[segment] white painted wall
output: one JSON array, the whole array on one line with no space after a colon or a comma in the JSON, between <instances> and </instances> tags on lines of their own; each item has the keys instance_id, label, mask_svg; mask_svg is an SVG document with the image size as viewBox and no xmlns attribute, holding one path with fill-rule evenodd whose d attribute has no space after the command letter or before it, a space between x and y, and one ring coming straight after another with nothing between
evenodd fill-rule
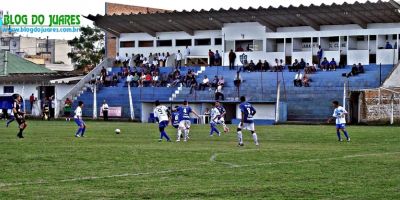
<instances>
[{"instance_id":1,"label":"white painted wall","mask_svg":"<svg viewBox=\"0 0 400 200\"><path fill-rule=\"evenodd\" d=\"M376 52L376 56L377 58L376 63L379 64L397 64L398 60L398 50L396 49L377 49ZM396 59L393 59L394 58Z\"/></svg>"},{"instance_id":2,"label":"white painted wall","mask_svg":"<svg viewBox=\"0 0 400 200\"><path fill-rule=\"evenodd\" d=\"M347 64L350 65L356 64L360 63L365 64L365 63L369 64L369 50L348 50L347 59Z\"/></svg>"}]
</instances>

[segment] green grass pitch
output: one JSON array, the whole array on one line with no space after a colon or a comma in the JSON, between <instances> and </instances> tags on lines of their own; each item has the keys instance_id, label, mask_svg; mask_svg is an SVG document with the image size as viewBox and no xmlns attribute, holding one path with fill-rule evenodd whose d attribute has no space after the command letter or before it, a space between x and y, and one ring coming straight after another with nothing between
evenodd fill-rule
<instances>
[{"instance_id":1,"label":"green grass pitch","mask_svg":"<svg viewBox=\"0 0 400 200\"><path fill-rule=\"evenodd\" d=\"M191 139L188 143L164 142L157 142L159 135L156 124L145 124L114 122L88 122L87 138L74 138L76 127L74 123L61 121L54 122L28 121L29 125L22 141L16 138L17 128L15 122L8 128L0 126L0 199L364 199L400 199L400 128L383 126L348 126L352 142L336 142L335 126L305 126L301 125L257 126L260 143L259 148L254 145L249 132L244 132L245 147L237 147L235 126L231 126L231 133L216 137L208 137L209 127L205 125L194 125L190 134ZM175 130L170 127L166 130L175 141ZM122 132L119 136L113 132L118 127Z\"/></svg>"}]
</instances>

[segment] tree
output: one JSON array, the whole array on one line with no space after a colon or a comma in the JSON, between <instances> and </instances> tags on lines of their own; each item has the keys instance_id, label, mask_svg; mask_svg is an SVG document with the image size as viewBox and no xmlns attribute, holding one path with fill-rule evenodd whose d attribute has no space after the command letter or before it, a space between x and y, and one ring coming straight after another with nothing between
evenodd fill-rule
<instances>
[{"instance_id":1,"label":"tree","mask_svg":"<svg viewBox=\"0 0 400 200\"><path fill-rule=\"evenodd\" d=\"M76 36L74 39L68 41L68 44L73 47L72 52L68 53L68 57L72 59L72 61L78 69L82 69L86 67L93 67L100 63L101 60L105 53L104 42L104 34L99 28L86 26L87 27L81 27L80 30L81 34L78 39Z\"/></svg>"}]
</instances>

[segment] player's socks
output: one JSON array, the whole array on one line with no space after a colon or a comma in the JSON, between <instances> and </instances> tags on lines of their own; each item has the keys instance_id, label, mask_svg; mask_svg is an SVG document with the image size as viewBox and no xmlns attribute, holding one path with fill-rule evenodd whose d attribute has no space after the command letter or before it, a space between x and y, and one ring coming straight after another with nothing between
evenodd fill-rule
<instances>
[{"instance_id":1,"label":"player's socks","mask_svg":"<svg viewBox=\"0 0 400 200\"><path fill-rule=\"evenodd\" d=\"M81 137L86 137L84 135L86 128L83 128L81 132Z\"/></svg>"},{"instance_id":2,"label":"player's socks","mask_svg":"<svg viewBox=\"0 0 400 200\"><path fill-rule=\"evenodd\" d=\"M258 145L259 144L258 141L258 137L256 133L253 133L252 136L255 144Z\"/></svg>"},{"instance_id":3,"label":"player's socks","mask_svg":"<svg viewBox=\"0 0 400 200\"><path fill-rule=\"evenodd\" d=\"M177 136L177 140L175 140L179 142L182 134L182 133L181 129L178 129Z\"/></svg>"},{"instance_id":4,"label":"player's socks","mask_svg":"<svg viewBox=\"0 0 400 200\"><path fill-rule=\"evenodd\" d=\"M237 133L238 142L239 144L243 144L242 137L242 133L243 132L239 131Z\"/></svg>"},{"instance_id":5,"label":"player's socks","mask_svg":"<svg viewBox=\"0 0 400 200\"><path fill-rule=\"evenodd\" d=\"M80 136L80 134L82 130L82 128L79 128L76 133L75 136Z\"/></svg>"},{"instance_id":6,"label":"player's socks","mask_svg":"<svg viewBox=\"0 0 400 200\"><path fill-rule=\"evenodd\" d=\"M348 142L350 139L348 135L347 131L343 131L344 134Z\"/></svg>"},{"instance_id":7,"label":"player's socks","mask_svg":"<svg viewBox=\"0 0 400 200\"><path fill-rule=\"evenodd\" d=\"M161 134L161 140L164 136L168 142L170 139L166 132L164 131L162 131Z\"/></svg>"},{"instance_id":8,"label":"player's socks","mask_svg":"<svg viewBox=\"0 0 400 200\"><path fill-rule=\"evenodd\" d=\"M340 130L337 130L337 133L338 141L342 141L341 137Z\"/></svg>"},{"instance_id":9,"label":"player's socks","mask_svg":"<svg viewBox=\"0 0 400 200\"><path fill-rule=\"evenodd\" d=\"M188 138L189 130L184 130L184 141L188 141L187 140L189 137Z\"/></svg>"},{"instance_id":10,"label":"player's socks","mask_svg":"<svg viewBox=\"0 0 400 200\"><path fill-rule=\"evenodd\" d=\"M20 129L18 135L17 133L18 138L24 138L22 133L23 131L23 129Z\"/></svg>"}]
</instances>

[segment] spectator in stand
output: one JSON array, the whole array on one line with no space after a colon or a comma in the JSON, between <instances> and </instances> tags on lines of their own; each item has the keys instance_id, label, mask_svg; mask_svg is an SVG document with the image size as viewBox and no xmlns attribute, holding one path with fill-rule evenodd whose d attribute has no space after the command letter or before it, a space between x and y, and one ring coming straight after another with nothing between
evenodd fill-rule
<instances>
[{"instance_id":1,"label":"spectator in stand","mask_svg":"<svg viewBox=\"0 0 400 200\"><path fill-rule=\"evenodd\" d=\"M256 66L253 61L254 60L250 60L250 63L246 66L244 68L245 71L249 72L254 71L254 70L256 67Z\"/></svg>"},{"instance_id":2,"label":"spectator in stand","mask_svg":"<svg viewBox=\"0 0 400 200\"><path fill-rule=\"evenodd\" d=\"M240 44L239 46L236 50L236 52L243 52L244 50Z\"/></svg>"},{"instance_id":3,"label":"spectator in stand","mask_svg":"<svg viewBox=\"0 0 400 200\"><path fill-rule=\"evenodd\" d=\"M130 67L134 67L135 65L135 55L136 54L132 53L129 64Z\"/></svg>"},{"instance_id":4,"label":"spectator in stand","mask_svg":"<svg viewBox=\"0 0 400 200\"><path fill-rule=\"evenodd\" d=\"M160 79L160 86L162 87L166 87L168 84L168 75L166 73L162 73L164 74L161 74Z\"/></svg>"},{"instance_id":5,"label":"spectator in stand","mask_svg":"<svg viewBox=\"0 0 400 200\"><path fill-rule=\"evenodd\" d=\"M218 51L217 49L214 56L215 58L215 65L217 66L221 66L222 64L222 60L221 56Z\"/></svg>"},{"instance_id":6,"label":"spectator in stand","mask_svg":"<svg viewBox=\"0 0 400 200\"><path fill-rule=\"evenodd\" d=\"M296 74L294 78L294 86L296 87L300 87L302 86L302 82L303 74L302 76L300 69Z\"/></svg>"},{"instance_id":7,"label":"spectator in stand","mask_svg":"<svg viewBox=\"0 0 400 200\"><path fill-rule=\"evenodd\" d=\"M193 92L193 89L194 91L197 87L197 82L196 78L192 77L191 79L190 86L190 94L194 93Z\"/></svg>"},{"instance_id":8,"label":"spectator in stand","mask_svg":"<svg viewBox=\"0 0 400 200\"><path fill-rule=\"evenodd\" d=\"M281 72L285 67L285 62L284 64L283 59L280 59L279 63L280 61L278 68L279 71Z\"/></svg>"},{"instance_id":9,"label":"spectator in stand","mask_svg":"<svg viewBox=\"0 0 400 200\"><path fill-rule=\"evenodd\" d=\"M234 84L236 88L238 93L239 93L240 86L242 81L242 79L240 75L240 71L237 71L234 81Z\"/></svg>"},{"instance_id":10,"label":"spectator in stand","mask_svg":"<svg viewBox=\"0 0 400 200\"><path fill-rule=\"evenodd\" d=\"M215 93L215 100L219 100L221 98L223 102L225 100L224 95L222 90L222 86L220 85L216 88Z\"/></svg>"},{"instance_id":11,"label":"spectator in stand","mask_svg":"<svg viewBox=\"0 0 400 200\"><path fill-rule=\"evenodd\" d=\"M329 68L330 72L331 70L336 71L337 65L336 61L334 59L333 57L329 64Z\"/></svg>"},{"instance_id":12,"label":"spectator in stand","mask_svg":"<svg viewBox=\"0 0 400 200\"><path fill-rule=\"evenodd\" d=\"M304 70L306 66L306 63L302 57L299 64L299 68L302 70Z\"/></svg>"},{"instance_id":13,"label":"spectator in stand","mask_svg":"<svg viewBox=\"0 0 400 200\"><path fill-rule=\"evenodd\" d=\"M223 76L220 76L218 83L218 85L222 85L220 86L224 87L225 81Z\"/></svg>"},{"instance_id":14,"label":"spectator in stand","mask_svg":"<svg viewBox=\"0 0 400 200\"><path fill-rule=\"evenodd\" d=\"M145 57L144 56L142 63L142 65L147 66L149 65L149 62L147 58Z\"/></svg>"},{"instance_id":15,"label":"spectator in stand","mask_svg":"<svg viewBox=\"0 0 400 200\"><path fill-rule=\"evenodd\" d=\"M129 66L130 59L128 53L125 53L125 56L123 60L123 65L125 66Z\"/></svg>"},{"instance_id":16,"label":"spectator in stand","mask_svg":"<svg viewBox=\"0 0 400 200\"><path fill-rule=\"evenodd\" d=\"M330 64L326 57L325 56L323 60L320 64L320 66L323 71L327 71L328 67L329 69L329 64Z\"/></svg>"},{"instance_id":17,"label":"spectator in stand","mask_svg":"<svg viewBox=\"0 0 400 200\"><path fill-rule=\"evenodd\" d=\"M310 81L310 80L306 74L304 74L302 81L302 85L305 87L310 87L309 83Z\"/></svg>"},{"instance_id":18,"label":"spectator in stand","mask_svg":"<svg viewBox=\"0 0 400 200\"><path fill-rule=\"evenodd\" d=\"M181 68L182 62L182 54L179 49L176 55L176 68L179 69Z\"/></svg>"},{"instance_id":19,"label":"spectator in stand","mask_svg":"<svg viewBox=\"0 0 400 200\"><path fill-rule=\"evenodd\" d=\"M32 93L29 99L30 105L30 110L32 114L33 106L35 99L34 94Z\"/></svg>"},{"instance_id":20,"label":"spectator in stand","mask_svg":"<svg viewBox=\"0 0 400 200\"><path fill-rule=\"evenodd\" d=\"M393 47L389 42L388 40L386 43L385 49L393 49Z\"/></svg>"},{"instance_id":21,"label":"spectator in stand","mask_svg":"<svg viewBox=\"0 0 400 200\"><path fill-rule=\"evenodd\" d=\"M132 82L131 80L131 85L134 87L138 87L139 86L139 82L140 78L138 74L139 73L133 73Z\"/></svg>"},{"instance_id":22,"label":"spectator in stand","mask_svg":"<svg viewBox=\"0 0 400 200\"><path fill-rule=\"evenodd\" d=\"M208 77L205 75L202 81L199 85L199 90L205 90L206 87L210 87L210 85Z\"/></svg>"},{"instance_id":23,"label":"spectator in stand","mask_svg":"<svg viewBox=\"0 0 400 200\"><path fill-rule=\"evenodd\" d=\"M152 86L154 87L158 87L159 85L159 77L157 72L153 72L152 81Z\"/></svg>"},{"instance_id":24,"label":"spectator in stand","mask_svg":"<svg viewBox=\"0 0 400 200\"><path fill-rule=\"evenodd\" d=\"M150 85L152 82L152 75L148 72L145 76L144 86L146 87Z\"/></svg>"},{"instance_id":25,"label":"spectator in stand","mask_svg":"<svg viewBox=\"0 0 400 200\"><path fill-rule=\"evenodd\" d=\"M213 50L212 52L210 48L208 53L209 59L209 66L214 66L215 62L215 56Z\"/></svg>"},{"instance_id":26,"label":"spectator in stand","mask_svg":"<svg viewBox=\"0 0 400 200\"><path fill-rule=\"evenodd\" d=\"M363 65L360 63L358 63L358 73L365 73L365 71Z\"/></svg>"},{"instance_id":27,"label":"spectator in stand","mask_svg":"<svg viewBox=\"0 0 400 200\"><path fill-rule=\"evenodd\" d=\"M215 76L214 77L214 78L211 83L211 87L212 87L216 88L218 85L219 79L217 75Z\"/></svg>"},{"instance_id":28,"label":"spectator in stand","mask_svg":"<svg viewBox=\"0 0 400 200\"><path fill-rule=\"evenodd\" d=\"M65 119L66 121L70 121L71 114L72 108L72 101L68 98L67 98L64 103L64 113Z\"/></svg>"},{"instance_id":29,"label":"spectator in stand","mask_svg":"<svg viewBox=\"0 0 400 200\"><path fill-rule=\"evenodd\" d=\"M319 48L317 54L318 63L318 67L321 68L321 66L320 66L322 61L323 55L323 50L321 46L319 44Z\"/></svg>"},{"instance_id":30,"label":"spectator in stand","mask_svg":"<svg viewBox=\"0 0 400 200\"><path fill-rule=\"evenodd\" d=\"M126 84L124 85L129 86L127 85L132 86L133 76L131 73L127 76L126 80Z\"/></svg>"},{"instance_id":31,"label":"spectator in stand","mask_svg":"<svg viewBox=\"0 0 400 200\"><path fill-rule=\"evenodd\" d=\"M344 75L348 78L351 76L355 76L358 75L359 71L358 72L358 68L356 64L353 64L353 65L351 70L352 71L347 74Z\"/></svg>"},{"instance_id":32,"label":"spectator in stand","mask_svg":"<svg viewBox=\"0 0 400 200\"><path fill-rule=\"evenodd\" d=\"M144 82L146 78L146 74L145 76L144 72L141 72L139 82L139 86L137 87L143 87L144 86Z\"/></svg>"},{"instance_id":33,"label":"spectator in stand","mask_svg":"<svg viewBox=\"0 0 400 200\"><path fill-rule=\"evenodd\" d=\"M165 58L166 60L165 55L163 52L160 56L159 54L159 57L160 67L165 67Z\"/></svg>"},{"instance_id":34,"label":"spectator in stand","mask_svg":"<svg viewBox=\"0 0 400 200\"><path fill-rule=\"evenodd\" d=\"M317 71L316 70L316 69L314 65L309 65L311 64L307 63L305 68L304 69L305 74L311 74Z\"/></svg>"},{"instance_id":35,"label":"spectator in stand","mask_svg":"<svg viewBox=\"0 0 400 200\"><path fill-rule=\"evenodd\" d=\"M299 63L297 59L295 59L294 64L293 62L292 66L287 67L289 68L289 72L290 72L294 71L292 72L298 71L299 67Z\"/></svg>"},{"instance_id":36,"label":"spectator in stand","mask_svg":"<svg viewBox=\"0 0 400 200\"><path fill-rule=\"evenodd\" d=\"M229 68L230 70L234 70L235 66L234 67L235 63L236 57L235 51L234 53L232 49L231 48L229 55Z\"/></svg>"},{"instance_id":37,"label":"spectator in stand","mask_svg":"<svg viewBox=\"0 0 400 200\"><path fill-rule=\"evenodd\" d=\"M250 48L250 44L247 44L246 51L251 52L253 50Z\"/></svg>"},{"instance_id":38,"label":"spectator in stand","mask_svg":"<svg viewBox=\"0 0 400 200\"><path fill-rule=\"evenodd\" d=\"M191 53L189 48L187 45L184 52L184 59L187 59L188 55L189 57Z\"/></svg>"},{"instance_id":39,"label":"spectator in stand","mask_svg":"<svg viewBox=\"0 0 400 200\"><path fill-rule=\"evenodd\" d=\"M253 71L261 71L263 63L262 64L261 58L256 65Z\"/></svg>"},{"instance_id":40,"label":"spectator in stand","mask_svg":"<svg viewBox=\"0 0 400 200\"><path fill-rule=\"evenodd\" d=\"M278 71L279 65L279 61L276 57L274 65L271 71L276 72Z\"/></svg>"},{"instance_id":41,"label":"spectator in stand","mask_svg":"<svg viewBox=\"0 0 400 200\"><path fill-rule=\"evenodd\" d=\"M264 62L260 70L261 71L269 71L270 70L270 66L268 62L266 61L268 60L264 60Z\"/></svg>"},{"instance_id":42,"label":"spectator in stand","mask_svg":"<svg viewBox=\"0 0 400 200\"><path fill-rule=\"evenodd\" d=\"M118 77L116 73L114 73L112 79L112 85L113 87L117 86L118 82Z\"/></svg>"},{"instance_id":43,"label":"spectator in stand","mask_svg":"<svg viewBox=\"0 0 400 200\"><path fill-rule=\"evenodd\" d=\"M115 62L113 62L117 65L121 64L121 60L122 60L119 54L119 53L118 51L115 58Z\"/></svg>"}]
</instances>

